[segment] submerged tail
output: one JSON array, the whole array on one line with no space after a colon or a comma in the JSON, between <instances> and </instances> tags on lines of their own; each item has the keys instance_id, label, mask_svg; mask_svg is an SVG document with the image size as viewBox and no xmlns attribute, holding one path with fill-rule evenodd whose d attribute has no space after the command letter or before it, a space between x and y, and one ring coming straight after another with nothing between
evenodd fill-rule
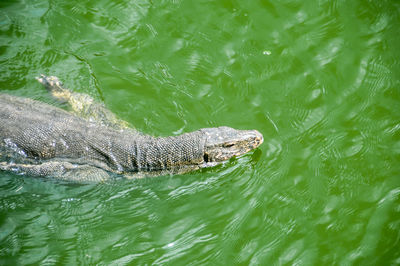
<instances>
[{"instance_id":1,"label":"submerged tail","mask_svg":"<svg viewBox=\"0 0 400 266\"><path fill-rule=\"evenodd\" d=\"M36 81L37 79L57 100L64 101L69 101L69 100L71 96L71 91L63 86L63 84L57 77L53 76L48 76L41 74L40 77L36 77Z\"/></svg>"}]
</instances>

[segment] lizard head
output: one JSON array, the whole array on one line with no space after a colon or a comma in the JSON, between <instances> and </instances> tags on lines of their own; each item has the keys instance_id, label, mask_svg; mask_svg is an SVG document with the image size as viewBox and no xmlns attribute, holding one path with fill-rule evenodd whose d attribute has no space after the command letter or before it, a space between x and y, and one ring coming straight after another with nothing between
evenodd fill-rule
<instances>
[{"instance_id":1,"label":"lizard head","mask_svg":"<svg viewBox=\"0 0 400 266\"><path fill-rule=\"evenodd\" d=\"M216 163L228 160L235 156L239 156L251 150L256 148L263 143L263 137L261 133L256 130L238 130L228 127L220 127L216 128L206 128L201 130L206 136L204 152L204 163Z\"/></svg>"}]
</instances>

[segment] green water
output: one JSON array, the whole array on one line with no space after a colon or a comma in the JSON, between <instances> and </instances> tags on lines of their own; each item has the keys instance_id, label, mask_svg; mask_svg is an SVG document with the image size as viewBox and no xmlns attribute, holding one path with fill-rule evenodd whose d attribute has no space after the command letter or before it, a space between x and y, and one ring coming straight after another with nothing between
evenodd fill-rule
<instances>
[{"instance_id":1,"label":"green water","mask_svg":"<svg viewBox=\"0 0 400 266\"><path fill-rule=\"evenodd\" d=\"M0 91L55 103L33 78L41 73L58 76L70 88L93 96L144 133L161 136L174 135L202 128L225 125L241 129L256 129L263 133L265 142L258 150L213 169L181 175L87 185L69 184L0 172L0 264L9 265L37 264L54 265L88 264L111 265L234 265L400 265L400 1L262 1L183 1L116 1L2 0L0 4Z\"/></svg>"}]
</instances>

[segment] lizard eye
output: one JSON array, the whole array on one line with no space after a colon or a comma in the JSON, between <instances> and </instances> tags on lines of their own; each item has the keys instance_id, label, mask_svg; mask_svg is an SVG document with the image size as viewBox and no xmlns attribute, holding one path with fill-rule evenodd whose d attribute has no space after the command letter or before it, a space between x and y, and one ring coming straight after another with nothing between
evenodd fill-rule
<instances>
[{"instance_id":1,"label":"lizard eye","mask_svg":"<svg viewBox=\"0 0 400 266\"><path fill-rule=\"evenodd\" d=\"M234 146L234 143L227 143L222 146L228 148Z\"/></svg>"}]
</instances>

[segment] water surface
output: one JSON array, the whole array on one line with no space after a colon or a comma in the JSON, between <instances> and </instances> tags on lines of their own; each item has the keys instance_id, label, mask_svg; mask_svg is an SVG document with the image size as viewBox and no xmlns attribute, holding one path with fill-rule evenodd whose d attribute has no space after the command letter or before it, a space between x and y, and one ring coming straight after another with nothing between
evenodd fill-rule
<instances>
[{"instance_id":1,"label":"water surface","mask_svg":"<svg viewBox=\"0 0 400 266\"><path fill-rule=\"evenodd\" d=\"M256 151L215 168L182 175L84 185L63 183L0 172L0 264L14 264L190 265L271 265L400 265L400 48L400 3L396 1L225 1L127 1L101 0L97 1L21 0L0 2L0 92L28 97L56 104L34 79L40 73L56 75L75 91L87 93L106 104L112 111L144 133L160 136L175 135L200 128L225 125L241 129L257 129L264 134L264 144Z\"/></svg>"}]
</instances>

